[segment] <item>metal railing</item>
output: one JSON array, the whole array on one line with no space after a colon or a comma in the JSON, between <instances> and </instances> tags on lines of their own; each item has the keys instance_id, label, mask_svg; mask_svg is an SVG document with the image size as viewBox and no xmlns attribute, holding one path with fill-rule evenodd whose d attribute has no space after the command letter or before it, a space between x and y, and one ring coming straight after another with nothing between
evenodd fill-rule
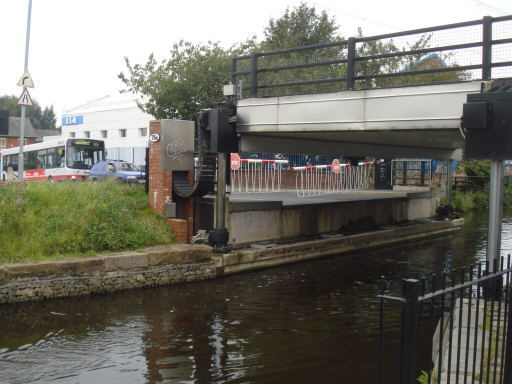
<instances>
[{"instance_id":1,"label":"metal railing","mask_svg":"<svg viewBox=\"0 0 512 384\"><path fill-rule=\"evenodd\" d=\"M288 167L289 161L285 160L246 159L237 159L235 165L231 164L231 193L254 193L277 192L281 191L282 173L283 169Z\"/></svg>"},{"instance_id":2,"label":"metal railing","mask_svg":"<svg viewBox=\"0 0 512 384\"><path fill-rule=\"evenodd\" d=\"M359 190L370 189L371 181L373 177L373 162L363 162L354 167L349 164L341 164L336 160L330 165L324 165L293 167L289 169L295 173L295 180L296 192L298 197L305 197L316 196L326 194L338 193L351 190Z\"/></svg>"},{"instance_id":3,"label":"metal railing","mask_svg":"<svg viewBox=\"0 0 512 384\"><path fill-rule=\"evenodd\" d=\"M386 351L383 350L383 338L385 319L385 302L399 303L402 307L400 348L398 377L392 378L391 382L397 382L401 384L424 383L465 383L512 383L512 318L509 313L512 303L512 289L510 285L512 272L509 254L505 267L503 257L499 264L490 269L488 264L462 268L459 274L454 270L439 276L434 274L420 279L403 279L402 284L402 296L391 296L388 290L389 284L381 277L380 310L379 368L379 383L383 383L383 374L382 359Z\"/></svg>"},{"instance_id":4,"label":"metal railing","mask_svg":"<svg viewBox=\"0 0 512 384\"><path fill-rule=\"evenodd\" d=\"M503 77L512 77L512 16L493 18L488 16L478 20L368 37L352 37L346 40L266 52L255 52L249 55L233 58L231 78L232 83L240 86L241 97L259 97L332 92L351 90L457 82L472 80L486 80Z\"/></svg>"}]
</instances>

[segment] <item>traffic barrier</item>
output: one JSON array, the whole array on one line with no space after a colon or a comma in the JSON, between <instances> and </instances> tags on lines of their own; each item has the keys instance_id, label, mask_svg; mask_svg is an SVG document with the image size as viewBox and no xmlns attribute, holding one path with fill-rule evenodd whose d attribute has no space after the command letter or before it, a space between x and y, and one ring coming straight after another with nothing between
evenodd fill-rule
<instances>
[{"instance_id":1,"label":"traffic barrier","mask_svg":"<svg viewBox=\"0 0 512 384\"><path fill-rule=\"evenodd\" d=\"M241 159L237 153L231 153L231 193L235 193L250 192L254 193L277 192L281 191L282 171L289 164L288 160L243 159Z\"/></svg>"},{"instance_id":2,"label":"traffic barrier","mask_svg":"<svg viewBox=\"0 0 512 384\"><path fill-rule=\"evenodd\" d=\"M339 193L344 191L368 189L370 185L370 179L373 174L373 162L361 162L355 168L349 164L340 164L336 158L331 165L323 165L296 167L292 167L291 171L296 172L296 191L298 197L306 197L325 194Z\"/></svg>"}]
</instances>

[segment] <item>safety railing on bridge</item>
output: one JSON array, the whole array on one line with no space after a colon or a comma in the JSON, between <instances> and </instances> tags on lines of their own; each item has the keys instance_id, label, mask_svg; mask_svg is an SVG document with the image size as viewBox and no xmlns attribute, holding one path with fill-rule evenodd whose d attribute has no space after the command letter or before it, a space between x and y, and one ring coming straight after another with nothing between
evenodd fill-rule
<instances>
[{"instance_id":1,"label":"safety railing on bridge","mask_svg":"<svg viewBox=\"0 0 512 384\"><path fill-rule=\"evenodd\" d=\"M509 255L506 262L503 258L491 268L488 263L463 268L459 271L449 270L439 275L433 274L417 279L404 279L399 287L382 277L380 298L379 383L388 382L404 384L422 383L427 384L512 383L512 319L510 312L512 305L511 268ZM397 304L401 306L401 334L399 351L386 340L386 333L391 332L387 321L395 323L397 319L393 307ZM392 291L402 288L399 294Z\"/></svg>"},{"instance_id":2,"label":"safety railing on bridge","mask_svg":"<svg viewBox=\"0 0 512 384\"><path fill-rule=\"evenodd\" d=\"M339 160L335 159L331 165L323 165L296 167L290 168L291 172L295 172L295 180L296 192L298 197L305 197L336 193L352 190L361 190L369 188L373 174L373 162L362 162L355 166L350 166L350 164L340 164Z\"/></svg>"},{"instance_id":3,"label":"safety railing on bridge","mask_svg":"<svg viewBox=\"0 0 512 384\"><path fill-rule=\"evenodd\" d=\"M473 80L487 80L499 78L512 77L512 15L496 18L488 17L478 20L369 37L357 36L346 40L266 52L258 52L234 58L232 62L232 83L239 85L241 98L332 92L351 90L459 82Z\"/></svg>"},{"instance_id":4,"label":"safety railing on bridge","mask_svg":"<svg viewBox=\"0 0 512 384\"><path fill-rule=\"evenodd\" d=\"M231 193L251 193L278 192L281 190L282 176L283 169L288 166L289 160L244 159L241 159L237 153L231 153Z\"/></svg>"}]
</instances>

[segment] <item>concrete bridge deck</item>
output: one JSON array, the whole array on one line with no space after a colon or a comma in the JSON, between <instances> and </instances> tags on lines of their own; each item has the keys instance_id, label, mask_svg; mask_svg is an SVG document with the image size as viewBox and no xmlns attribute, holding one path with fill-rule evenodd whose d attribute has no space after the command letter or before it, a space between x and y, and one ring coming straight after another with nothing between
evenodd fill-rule
<instances>
[{"instance_id":1,"label":"concrete bridge deck","mask_svg":"<svg viewBox=\"0 0 512 384\"><path fill-rule=\"evenodd\" d=\"M432 196L427 188L418 188L409 191L401 190L390 191L362 190L318 195L307 197L297 197L296 191L286 191L266 193L234 193L229 195L229 201L236 206L243 207L244 203L252 203L263 204L273 202L277 202L284 206L297 206L308 205L327 204L345 202L351 202L375 200L399 199L414 198L423 198Z\"/></svg>"}]
</instances>

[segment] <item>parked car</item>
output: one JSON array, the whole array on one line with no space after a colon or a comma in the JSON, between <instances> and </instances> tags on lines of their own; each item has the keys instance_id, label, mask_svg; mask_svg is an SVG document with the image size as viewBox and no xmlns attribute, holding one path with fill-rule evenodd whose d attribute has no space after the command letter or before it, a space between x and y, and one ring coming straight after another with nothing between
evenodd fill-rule
<instances>
[{"instance_id":1,"label":"parked car","mask_svg":"<svg viewBox=\"0 0 512 384\"><path fill-rule=\"evenodd\" d=\"M90 171L90 180L100 180L109 177L115 177L125 182L145 183L145 172L135 165L121 160L107 160L105 161L99 162L93 165Z\"/></svg>"}]
</instances>

